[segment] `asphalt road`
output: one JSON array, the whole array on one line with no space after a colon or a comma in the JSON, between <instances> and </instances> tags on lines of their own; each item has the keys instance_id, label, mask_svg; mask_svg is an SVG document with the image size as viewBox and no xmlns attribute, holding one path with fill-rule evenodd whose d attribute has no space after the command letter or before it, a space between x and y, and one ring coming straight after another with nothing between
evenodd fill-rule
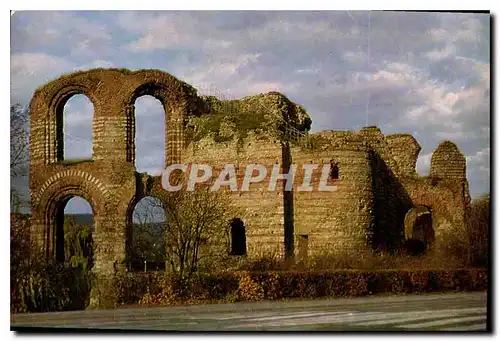
<instances>
[{"instance_id":1,"label":"asphalt road","mask_svg":"<svg viewBox=\"0 0 500 341\"><path fill-rule=\"evenodd\" d=\"M120 330L131 331L136 330L191 331L407 331L487 331L487 292L481 292L397 296L384 296L343 299L304 300L291 301L221 304L173 307L112 309L11 315L11 330L30 331L25 327L47 328L63 328Z\"/></svg>"}]
</instances>

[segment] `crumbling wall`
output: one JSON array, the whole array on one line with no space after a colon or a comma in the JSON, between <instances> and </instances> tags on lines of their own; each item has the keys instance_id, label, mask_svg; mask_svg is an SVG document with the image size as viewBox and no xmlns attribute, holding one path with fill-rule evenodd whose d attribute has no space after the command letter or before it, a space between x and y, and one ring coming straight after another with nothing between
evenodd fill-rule
<instances>
[{"instance_id":1,"label":"crumbling wall","mask_svg":"<svg viewBox=\"0 0 500 341\"><path fill-rule=\"evenodd\" d=\"M399 247L404 239L404 217L414 206L423 205L432 211L437 248L445 233L464 227L469 199L464 157L453 143L446 141L439 145L432 157L430 177L420 177L414 169L421 147L410 134L399 134L384 136L378 127L364 127L361 131L325 132L307 135L312 121L303 108L276 92L225 102L212 97L199 97L193 87L164 72L156 70L95 69L63 76L37 89L31 102L30 147L30 181L33 237L47 257L54 257L55 225L57 211L71 196L81 196L91 204L95 219L94 251L95 271L98 275L109 276L124 269L131 211L139 200L148 195L160 197L165 193L160 178L137 173L135 167L135 130L134 101L142 95L151 95L159 99L165 109L166 165L177 163L204 163L214 167L214 178L226 164L236 164L239 187L247 165L256 163L266 166L268 173L264 181L250 185L250 192L231 192L238 217L245 223L248 255L255 255L272 252L284 253L284 229L293 230L292 236L307 236L310 252L342 252L364 249L368 245L376 249L393 249ZM62 111L67 100L75 94L85 94L94 105L93 159L76 162L63 159ZM301 185L304 177L302 166L306 164L338 163L340 179L330 179L328 184L338 186L335 192L300 192L295 189ZM290 163L297 166L293 192L284 196L282 180L274 191L268 191L270 171L275 164L280 164L284 172ZM300 134L308 143L296 143L289 131ZM317 189L321 172L319 168L314 174L312 182ZM292 237L287 243L295 243Z\"/></svg>"},{"instance_id":2,"label":"crumbling wall","mask_svg":"<svg viewBox=\"0 0 500 341\"><path fill-rule=\"evenodd\" d=\"M301 106L292 102L283 94L276 92L245 97L241 99L222 101L213 96L201 96L200 115L191 116L186 126L186 142L197 141L211 135L216 142L227 142L236 138L240 140L246 138L249 132L253 131L258 134L269 135L281 139L286 125L304 133L309 130L312 122L309 116Z\"/></svg>"},{"instance_id":3,"label":"crumbling wall","mask_svg":"<svg viewBox=\"0 0 500 341\"><path fill-rule=\"evenodd\" d=\"M355 252L366 248L367 240L367 228L371 220L373 201L373 196L371 186L371 172L368 145L353 132L324 132L311 135L312 149L296 148L292 150L292 158L299 170L296 183L300 184L304 177L303 164L319 164L321 169L324 165L337 164L339 171L339 179L329 179L328 185L336 186L336 190L332 192L316 190L320 181L321 171L315 172L312 181L315 191L309 192L295 192L294 208L295 214L295 235L307 235L310 254L317 254L325 251L334 254Z\"/></svg>"},{"instance_id":4,"label":"crumbling wall","mask_svg":"<svg viewBox=\"0 0 500 341\"><path fill-rule=\"evenodd\" d=\"M466 161L464 156L455 144L449 141L441 142L434 152L431 158L430 172L430 176L440 179L444 179L452 181L463 181L466 177Z\"/></svg>"},{"instance_id":5,"label":"crumbling wall","mask_svg":"<svg viewBox=\"0 0 500 341\"><path fill-rule=\"evenodd\" d=\"M56 234L57 214L72 196L81 196L91 204L94 215L94 273L100 278L112 276L118 271L123 271L126 263L126 246L127 212L130 202L137 199L137 179L135 165L135 127L134 104L136 99L143 95L152 95L161 101L165 110L166 164L180 162L184 143L184 120L190 115L201 114L196 111L199 101L194 88L164 72L157 70L94 69L89 71L77 72L57 78L36 90L30 104L30 184L33 240L49 260L56 257ZM63 160L63 108L68 99L75 94L85 94L93 104L93 154L91 160ZM93 293L94 301L99 298L99 294Z\"/></svg>"},{"instance_id":6,"label":"crumbling wall","mask_svg":"<svg viewBox=\"0 0 500 341\"><path fill-rule=\"evenodd\" d=\"M270 171L275 164L282 164L282 147L280 142L271 136L259 135L250 132L247 137L226 142L216 142L212 136L190 144L184 154L184 161L189 164L194 163L211 165L213 169L213 175L215 179L226 164L235 164L238 190L241 186L246 168L250 164L262 164L269 170L264 181L250 184L249 191L236 191L231 193L233 204L240 215L235 217L241 219L245 225L247 246L247 255L252 256L273 253L283 254L283 243L284 237L283 230L284 216L283 199L283 191L279 183L275 191L268 191Z\"/></svg>"},{"instance_id":7,"label":"crumbling wall","mask_svg":"<svg viewBox=\"0 0 500 341\"><path fill-rule=\"evenodd\" d=\"M391 134L384 137L390 150L392 157L398 166L399 175L404 176L416 176L416 164L421 147L412 135L408 134Z\"/></svg>"}]
</instances>

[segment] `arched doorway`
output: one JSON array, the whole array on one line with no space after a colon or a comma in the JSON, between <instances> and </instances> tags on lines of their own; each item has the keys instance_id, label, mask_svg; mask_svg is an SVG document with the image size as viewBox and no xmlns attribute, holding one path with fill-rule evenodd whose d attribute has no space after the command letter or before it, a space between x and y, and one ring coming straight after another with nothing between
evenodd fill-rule
<instances>
[{"instance_id":1,"label":"arched doorway","mask_svg":"<svg viewBox=\"0 0 500 341\"><path fill-rule=\"evenodd\" d=\"M230 254L232 255L241 256L246 255L246 238L245 227L243 221L239 218L235 218L230 222L231 242L231 250Z\"/></svg>"},{"instance_id":2,"label":"arched doorway","mask_svg":"<svg viewBox=\"0 0 500 341\"><path fill-rule=\"evenodd\" d=\"M411 209L408 212L405 217L405 231L406 247L409 254L415 255L422 254L431 249L434 243L435 238L435 234L433 226L433 217L431 208L424 206L418 206Z\"/></svg>"},{"instance_id":3,"label":"arched doorway","mask_svg":"<svg viewBox=\"0 0 500 341\"><path fill-rule=\"evenodd\" d=\"M69 196L62 199L56 207L55 232L55 258L57 262L65 264L74 268L80 267L84 270L90 270L93 265L93 241L92 234L94 230L94 216L92 208L89 202L80 196Z\"/></svg>"},{"instance_id":4,"label":"arched doorway","mask_svg":"<svg viewBox=\"0 0 500 341\"><path fill-rule=\"evenodd\" d=\"M129 212L128 223L127 247L128 251L128 267L130 271L157 271L165 269L165 226L166 216L162 201L154 196L147 196L138 201Z\"/></svg>"}]
</instances>

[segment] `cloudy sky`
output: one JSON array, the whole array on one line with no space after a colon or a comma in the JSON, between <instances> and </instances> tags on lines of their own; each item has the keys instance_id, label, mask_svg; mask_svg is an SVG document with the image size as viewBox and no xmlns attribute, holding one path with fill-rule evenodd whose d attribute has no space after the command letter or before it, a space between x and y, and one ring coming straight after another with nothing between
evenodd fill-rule
<instances>
[{"instance_id":1,"label":"cloudy sky","mask_svg":"<svg viewBox=\"0 0 500 341\"><path fill-rule=\"evenodd\" d=\"M220 93L230 99L270 91L279 91L304 106L313 119L312 131L331 130L358 130L365 125L378 125L384 134L402 132L412 133L423 147L416 168L422 176L428 174L430 157L439 142L446 139L454 141L466 156L471 195L475 196L490 191L490 17L486 14L331 11L313 12L147 12L16 12L11 18L11 103L27 104L35 88L64 73L96 67L153 68L163 70L211 93ZM138 123L138 170L159 173L164 165L162 128L163 118L160 102L148 96L137 99L136 112ZM90 151L92 105L83 95L71 99L65 109L66 158L88 157ZM77 211L83 206L74 203L70 208Z\"/></svg>"}]
</instances>

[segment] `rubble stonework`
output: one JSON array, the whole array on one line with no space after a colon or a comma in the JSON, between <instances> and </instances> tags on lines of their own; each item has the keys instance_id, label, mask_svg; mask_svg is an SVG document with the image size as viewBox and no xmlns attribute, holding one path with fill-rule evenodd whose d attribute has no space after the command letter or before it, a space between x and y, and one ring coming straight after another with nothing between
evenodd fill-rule
<instances>
[{"instance_id":1,"label":"rubble stonework","mask_svg":"<svg viewBox=\"0 0 500 341\"><path fill-rule=\"evenodd\" d=\"M400 247L405 239L405 217L413 208L423 206L432 211L433 247L438 248L445 233L465 226L465 216L469 198L464 156L452 142L442 142L432 156L430 175L424 178L416 173L415 166L421 147L411 135L401 134L384 136L378 127L366 127L359 131L327 131L308 135L311 120L303 108L276 92L245 98L232 103L233 116L213 121L216 106L222 104L217 99L198 96L195 88L164 72L156 70L96 69L63 76L37 89L31 102L30 179L33 236L48 258L57 256L58 225L66 203L72 196L81 196L91 204L94 216L94 272L105 277L124 270L131 215L136 203L146 196L163 197L161 178L137 173L135 167L135 128L134 101L142 95L151 95L160 100L165 108L166 166L175 163L204 163L220 170L228 163L237 165L237 175L241 178L247 165L253 163L263 164L270 169L274 164L297 165L296 185L300 185L303 177L302 165L314 163L322 164L334 162L339 168L339 178L330 181L339 187L335 192L300 192L266 191L268 180L250 185L250 191L232 193L234 205L240 210L246 233L247 254L251 256L270 251L284 252L284 245L297 250L300 239L307 239L308 252L345 252L369 248L388 249ZM91 160L72 162L63 159L62 113L66 101L74 94L85 94L94 105L93 128L93 155ZM296 144L283 138L283 121L308 137L309 144ZM266 111L279 112L281 121ZM314 185L320 178L313 178Z\"/></svg>"}]
</instances>

